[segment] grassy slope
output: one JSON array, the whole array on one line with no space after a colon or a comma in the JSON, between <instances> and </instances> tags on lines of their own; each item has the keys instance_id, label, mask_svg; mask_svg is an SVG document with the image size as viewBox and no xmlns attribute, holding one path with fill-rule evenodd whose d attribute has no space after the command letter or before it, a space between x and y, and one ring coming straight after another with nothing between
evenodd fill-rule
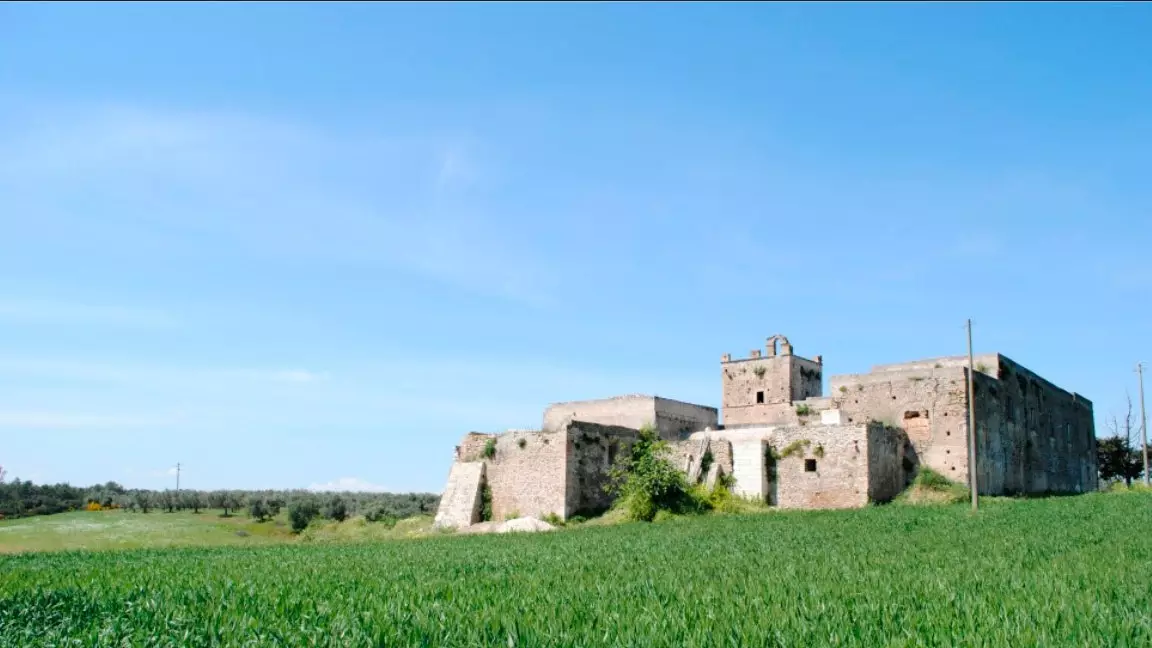
<instances>
[{"instance_id":1,"label":"grassy slope","mask_svg":"<svg viewBox=\"0 0 1152 648\"><path fill-rule=\"evenodd\" d=\"M223 518L216 511L198 514L179 512L174 513L154 512L144 514L115 511L89 512L80 511L47 516L40 516L0 521L0 553L86 549L98 550L182 546L249 545L288 540L293 536L283 520L258 523L242 515Z\"/></svg>"},{"instance_id":2,"label":"grassy slope","mask_svg":"<svg viewBox=\"0 0 1152 648\"><path fill-rule=\"evenodd\" d=\"M1082 645L1152 645L1152 589L1143 566L1152 562L1152 494L1125 493L1020 501L988 499L976 517L960 506L920 507L887 506L851 511L798 512L672 520L666 524L579 528L570 532L517 536L448 537L406 542L43 554L0 557L0 645L60 645L70 638L82 645L585 645L654 646L717 645L987 646Z\"/></svg>"},{"instance_id":3,"label":"grassy slope","mask_svg":"<svg viewBox=\"0 0 1152 648\"><path fill-rule=\"evenodd\" d=\"M256 522L243 513L224 518L216 510L195 514L186 512L141 514L118 511L77 512L0 521L0 554L44 551L132 549L175 547L250 546L292 542L312 543L367 541L417 537L431 534L431 516L422 516L400 521L395 527L365 522L363 518L355 518L342 523L316 522L301 535L292 534L285 513L273 520Z\"/></svg>"}]
</instances>

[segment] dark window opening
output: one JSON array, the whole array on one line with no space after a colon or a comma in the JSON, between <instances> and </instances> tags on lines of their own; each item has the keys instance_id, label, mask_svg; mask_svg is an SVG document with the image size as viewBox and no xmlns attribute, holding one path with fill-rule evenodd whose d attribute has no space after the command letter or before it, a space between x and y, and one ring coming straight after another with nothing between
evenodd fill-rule
<instances>
[{"instance_id":1,"label":"dark window opening","mask_svg":"<svg viewBox=\"0 0 1152 648\"><path fill-rule=\"evenodd\" d=\"M614 465L616 460L618 447L615 443L608 445L607 457L609 466Z\"/></svg>"},{"instance_id":2,"label":"dark window opening","mask_svg":"<svg viewBox=\"0 0 1152 648\"><path fill-rule=\"evenodd\" d=\"M905 411L903 418L906 420L910 419L919 418L921 415L920 411Z\"/></svg>"},{"instance_id":3,"label":"dark window opening","mask_svg":"<svg viewBox=\"0 0 1152 648\"><path fill-rule=\"evenodd\" d=\"M817 463L815 459L805 459L805 472L816 472L817 468Z\"/></svg>"},{"instance_id":4,"label":"dark window opening","mask_svg":"<svg viewBox=\"0 0 1152 648\"><path fill-rule=\"evenodd\" d=\"M760 404L764 403L764 392L762 391L757 391L756 394L756 404Z\"/></svg>"}]
</instances>

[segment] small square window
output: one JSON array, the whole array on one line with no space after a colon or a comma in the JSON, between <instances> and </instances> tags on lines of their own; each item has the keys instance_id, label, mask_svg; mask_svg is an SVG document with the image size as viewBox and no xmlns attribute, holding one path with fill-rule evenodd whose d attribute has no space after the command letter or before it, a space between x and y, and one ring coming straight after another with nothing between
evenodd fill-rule
<instances>
[{"instance_id":1,"label":"small square window","mask_svg":"<svg viewBox=\"0 0 1152 648\"><path fill-rule=\"evenodd\" d=\"M815 459L805 459L805 472L816 472L817 468L817 463Z\"/></svg>"},{"instance_id":2,"label":"small square window","mask_svg":"<svg viewBox=\"0 0 1152 648\"><path fill-rule=\"evenodd\" d=\"M756 403L759 404L763 404L764 402L764 392L762 391L757 391L756 394Z\"/></svg>"}]
</instances>

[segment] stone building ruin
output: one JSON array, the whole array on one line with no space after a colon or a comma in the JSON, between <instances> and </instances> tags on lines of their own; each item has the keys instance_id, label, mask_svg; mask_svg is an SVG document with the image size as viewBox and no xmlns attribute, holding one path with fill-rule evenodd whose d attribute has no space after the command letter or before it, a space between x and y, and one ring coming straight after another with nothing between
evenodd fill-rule
<instances>
[{"instance_id":1,"label":"stone building ruin","mask_svg":"<svg viewBox=\"0 0 1152 648\"><path fill-rule=\"evenodd\" d=\"M788 338L777 334L745 358L721 357L721 409L653 396L638 395L551 404L544 412L541 430L513 430L500 434L468 433L457 449L435 522L438 527L460 527L479 522L484 493L490 494L492 520L523 516L567 518L600 513L612 504L603 487L617 455L630 449L643 425L652 425L672 447L672 459L694 483L714 484L722 474L734 479L733 492L781 508L849 508L891 500L907 486L923 465L965 486L968 482L967 356L945 357L872 367L869 373L831 376L828 395L823 395L823 359L797 356ZM1095 490L1097 472L1092 401L1062 389L1001 354L976 355L974 376L978 490L981 494L1076 493Z\"/></svg>"}]
</instances>

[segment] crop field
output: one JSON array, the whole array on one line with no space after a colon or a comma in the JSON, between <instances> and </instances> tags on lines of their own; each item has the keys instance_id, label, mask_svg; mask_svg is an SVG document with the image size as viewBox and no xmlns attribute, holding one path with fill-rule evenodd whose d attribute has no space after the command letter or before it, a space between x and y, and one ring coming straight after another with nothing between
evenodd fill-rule
<instances>
[{"instance_id":1,"label":"crop field","mask_svg":"<svg viewBox=\"0 0 1152 648\"><path fill-rule=\"evenodd\" d=\"M823 511L675 519L667 522L584 528L546 534L454 537L322 545L301 544L0 555L0 646L470 646L1152 646L1152 495L1141 492L1032 500L990 500L976 517L963 506L886 506L846 512Z\"/></svg>"},{"instance_id":2,"label":"crop field","mask_svg":"<svg viewBox=\"0 0 1152 648\"><path fill-rule=\"evenodd\" d=\"M45 516L37 516L0 522L0 553L91 549L95 550L187 546L266 544L270 542L291 540L291 531L282 519L258 524L244 516L220 517L216 511L194 514L189 512L136 514L119 511L88 512L79 511Z\"/></svg>"},{"instance_id":3,"label":"crop field","mask_svg":"<svg viewBox=\"0 0 1152 648\"><path fill-rule=\"evenodd\" d=\"M139 514L121 511L77 512L0 521L0 554L39 551L131 549L180 547L231 546L237 547L304 542L342 542L405 538L432 534L430 516L420 516L407 519L394 526L368 523L361 517L338 523L317 522L301 535L292 534L286 514L259 523L243 514L224 517L217 511Z\"/></svg>"}]
</instances>

